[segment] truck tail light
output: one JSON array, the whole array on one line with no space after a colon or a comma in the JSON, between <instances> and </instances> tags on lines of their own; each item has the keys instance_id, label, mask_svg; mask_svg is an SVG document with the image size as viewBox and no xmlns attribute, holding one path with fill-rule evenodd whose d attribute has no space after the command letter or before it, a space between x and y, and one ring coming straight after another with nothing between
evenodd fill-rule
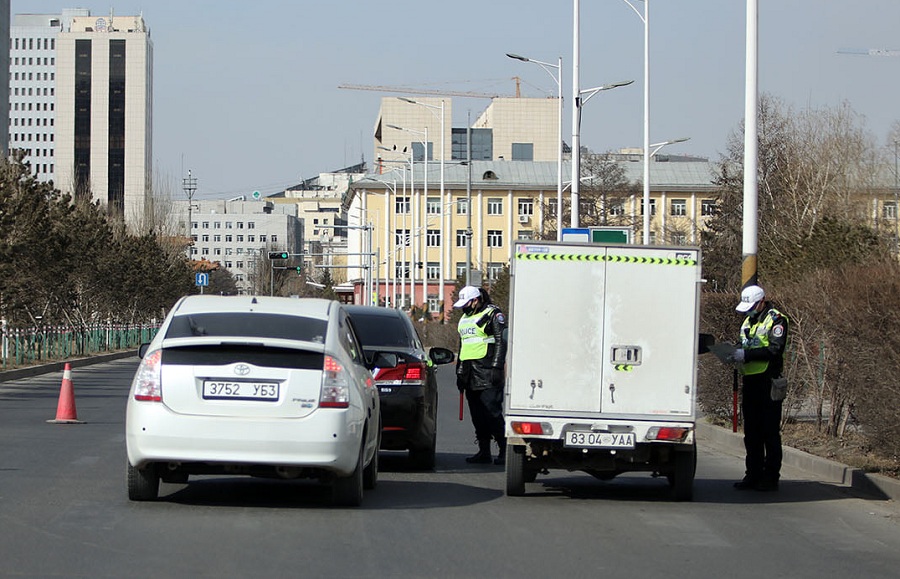
<instances>
[{"instance_id":1,"label":"truck tail light","mask_svg":"<svg viewBox=\"0 0 900 579\"><path fill-rule=\"evenodd\" d=\"M649 440L653 440L675 442L679 442L685 440L691 431L691 429L687 427L651 427L648 431L646 437Z\"/></svg>"},{"instance_id":2,"label":"truck tail light","mask_svg":"<svg viewBox=\"0 0 900 579\"><path fill-rule=\"evenodd\" d=\"M162 402L161 373L161 360L162 350L157 350L143 357L134 379L133 388L135 400L139 401L158 402Z\"/></svg>"},{"instance_id":3,"label":"truck tail light","mask_svg":"<svg viewBox=\"0 0 900 579\"><path fill-rule=\"evenodd\" d=\"M340 363L331 356L326 355L324 358L321 391L319 403L319 407L330 408L349 408L350 386L346 372Z\"/></svg>"},{"instance_id":4,"label":"truck tail light","mask_svg":"<svg viewBox=\"0 0 900 579\"><path fill-rule=\"evenodd\" d=\"M521 435L547 435L552 434L552 428L548 423L534 422L527 422L513 421L511 423L511 427L514 433Z\"/></svg>"}]
</instances>

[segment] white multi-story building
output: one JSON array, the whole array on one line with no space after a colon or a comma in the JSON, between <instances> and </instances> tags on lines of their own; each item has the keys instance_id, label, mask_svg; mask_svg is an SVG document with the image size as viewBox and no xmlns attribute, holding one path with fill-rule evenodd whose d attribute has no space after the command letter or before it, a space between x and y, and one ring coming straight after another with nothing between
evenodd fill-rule
<instances>
[{"instance_id":1,"label":"white multi-story building","mask_svg":"<svg viewBox=\"0 0 900 579\"><path fill-rule=\"evenodd\" d=\"M18 14L14 16L10 29L9 88L9 145L11 150L19 149L25 152L25 161L31 165L32 173L37 179L44 181L55 181L56 117L56 62L58 34L69 27L75 16L89 16L90 12L85 9L71 9L58 14Z\"/></svg>"},{"instance_id":2,"label":"white multi-story building","mask_svg":"<svg viewBox=\"0 0 900 579\"><path fill-rule=\"evenodd\" d=\"M61 31L57 37L56 58L56 184L58 188L77 197L89 197L106 206L111 214L121 216L131 227L142 226L152 190L152 85L153 53L150 32L141 16L112 16L106 17L74 16L68 30Z\"/></svg>"},{"instance_id":3,"label":"white multi-story building","mask_svg":"<svg viewBox=\"0 0 900 579\"><path fill-rule=\"evenodd\" d=\"M297 204L276 204L270 201L247 201L241 198L231 200L173 201L172 218L180 223L187 220L190 206L191 234L192 242L190 257L195 260L205 260L218 263L229 271L234 277L240 293L249 293L253 285L251 277L260 263L261 256L268 251L286 251L292 254L301 254L303 245L303 223L297 218Z\"/></svg>"},{"instance_id":4,"label":"white multi-story building","mask_svg":"<svg viewBox=\"0 0 900 579\"><path fill-rule=\"evenodd\" d=\"M0 0L0 39L5 40L10 37L10 4L9 0ZM5 156L9 150L9 116L0 113L0 154ZM0 111L10 111L10 83L9 76L4 75L0 75ZM10 42L0 42L0 69L9 68L10 56Z\"/></svg>"}]
</instances>

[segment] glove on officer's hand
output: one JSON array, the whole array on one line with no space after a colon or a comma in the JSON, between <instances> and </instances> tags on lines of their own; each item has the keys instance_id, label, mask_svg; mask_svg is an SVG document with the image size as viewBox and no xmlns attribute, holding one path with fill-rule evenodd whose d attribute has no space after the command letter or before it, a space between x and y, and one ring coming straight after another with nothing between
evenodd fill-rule
<instances>
[{"instance_id":1,"label":"glove on officer's hand","mask_svg":"<svg viewBox=\"0 0 900 579\"><path fill-rule=\"evenodd\" d=\"M504 372L502 368L491 368L491 384L496 387L500 387L503 386L504 380Z\"/></svg>"},{"instance_id":2,"label":"glove on officer's hand","mask_svg":"<svg viewBox=\"0 0 900 579\"><path fill-rule=\"evenodd\" d=\"M728 357L727 361L738 364L743 363L745 359L745 351L742 349L736 349L733 354Z\"/></svg>"}]
</instances>

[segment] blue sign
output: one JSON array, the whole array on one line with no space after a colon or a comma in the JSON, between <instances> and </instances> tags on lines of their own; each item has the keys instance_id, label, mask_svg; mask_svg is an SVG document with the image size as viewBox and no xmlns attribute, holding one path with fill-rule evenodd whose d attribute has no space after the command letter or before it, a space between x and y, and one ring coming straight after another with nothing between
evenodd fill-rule
<instances>
[{"instance_id":1,"label":"blue sign","mask_svg":"<svg viewBox=\"0 0 900 579\"><path fill-rule=\"evenodd\" d=\"M205 272L199 272L195 274L195 285L199 286L204 287L209 285L209 273Z\"/></svg>"},{"instance_id":2,"label":"blue sign","mask_svg":"<svg viewBox=\"0 0 900 579\"><path fill-rule=\"evenodd\" d=\"M563 228L561 238L562 241L587 243L591 241L591 233L589 228Z\"/></svg>"}]
</instances>

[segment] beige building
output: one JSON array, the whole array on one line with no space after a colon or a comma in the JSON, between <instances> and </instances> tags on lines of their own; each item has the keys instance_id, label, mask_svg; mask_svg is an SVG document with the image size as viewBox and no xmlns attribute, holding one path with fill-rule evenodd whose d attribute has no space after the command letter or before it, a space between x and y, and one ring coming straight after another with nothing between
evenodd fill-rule
<instances>
[{"instance_id":1,"label":"beige building","mask_svg":"<svg viewBox=\"0 0 900 579\"><path fill-rule=\"evenodd\" d=\"M443 199L439 185L440 163L429 164L427 190L422 163L416 163L412 175L403 169L371 175L352 184L344 203L350 225L368 227L348 231L348 253L349 279L358 281L357 303L368 303L368 296L377 296L377 304L405 307L427 303L430 312L449 311L452 292L458 279L464 280L468 269L476 282L482 272L490 283L511 261L514 240L554 237L557 187L556 163L551 161L476 161L469 167L456 164L445 166ZM696 244L707 217L715 213L711 164L704 162L653 162L651 166L651 243L676 245ZM642 203L641 193L626 195L623 201L606 208L610 223L632 223L634 240L641 239ZM641 180L642 164L621 160L627 178L631 183ZM563 175L571 172L568 161L563 165Z\"/></svg>"},{"instance_id":2,"label":"beige building","mask_svg":"<svg viewBox=\"0 0 900 579\"><path fill-rule=\"evenodd\" d=\"M141 16L114 16L102 17L83 16L73 18L70 29L58 33L56 54L56 184L61 190L100 201L113 214L121 216L130 226L139 226L144 223L147 201L151 193L152 149L152 44L149 31Z\"/></svg>"}]
</instances>

